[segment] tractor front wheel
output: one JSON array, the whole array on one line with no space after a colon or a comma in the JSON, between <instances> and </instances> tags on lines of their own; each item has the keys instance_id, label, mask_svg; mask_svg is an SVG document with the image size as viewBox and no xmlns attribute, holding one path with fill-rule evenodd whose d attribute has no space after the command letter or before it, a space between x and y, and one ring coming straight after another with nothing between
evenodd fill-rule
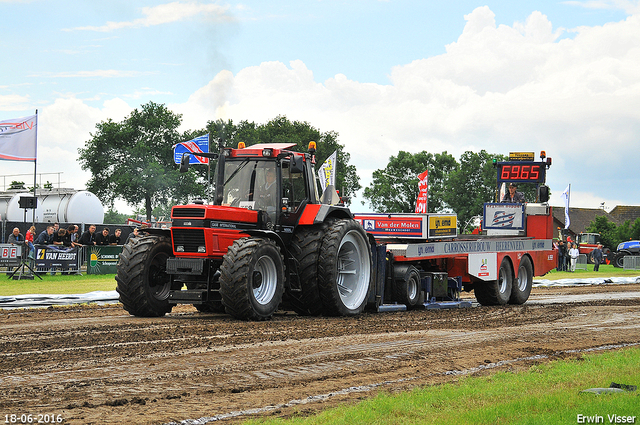
<instances>
[{"instance_id":1,"label":"tractor front wheel","mask_svg":"<svg viewBox=\"0 0 640 425\"><path fill-rule=\"evenodd\" d=\"M220 268L220 294L227 313L239 319L248 320L264 320L270 318L278 308L282 300L284 289L284 264L282 254L274 241L264 238L244 238L235 241L229 248Z\"/></svg>"},{"instance_id":2,"label":"tractor front wheel","mask_svg":"<svg viewBox=\"0 0 640 425\"><path fill-rule=\"evenodd\" d=\"M126 311L135 316L148 317L155 317L162 316L171 311L172 305L168 303L169 293L172 289L170 276L166 272L166 263L168 258L173 255L170 239L166 237L153 235L134 239L124 246L117 265L117 272L116 277L119 299Z\"/></svg>"}]
</instances>

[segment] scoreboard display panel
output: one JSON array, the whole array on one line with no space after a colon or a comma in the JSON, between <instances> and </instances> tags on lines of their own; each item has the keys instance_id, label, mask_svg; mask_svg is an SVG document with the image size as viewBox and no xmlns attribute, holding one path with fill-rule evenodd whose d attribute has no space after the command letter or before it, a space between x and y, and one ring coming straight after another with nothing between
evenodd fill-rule
<instances>
[{"instance_id":1,"label":"scoreboard display panel","mask_svg":"<svg viewBox=\"0 0 640 425\"><path fill-rule=\"evenodd\" d=\"M519 183L544 183L546 174L546 162L515 161L509 162L499 162L497 165L497 178L499 184L503 182L510 183L510 182Z\"/></svg>"}]
</instances>

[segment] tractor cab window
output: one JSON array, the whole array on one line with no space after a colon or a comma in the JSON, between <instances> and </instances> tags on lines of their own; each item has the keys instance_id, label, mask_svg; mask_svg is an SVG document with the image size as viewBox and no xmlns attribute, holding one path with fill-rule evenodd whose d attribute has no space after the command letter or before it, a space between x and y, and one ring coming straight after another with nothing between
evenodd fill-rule
<instances>
[{"instance_id":1,"label":"tractor cab window","mask_svg":"<svg viewBox=\"0 0 640 425\"><path fill-rule=\"evenodd\" d=\"M296 211L303 201L308 198L308 194L307 194L305 177L303 172L291 172L289 161L283 161L282 166L282 189L283 191L282 198L287 200L286 201L291 212Z\"/></svg>"},{"instance_id":2,"label":"tractor cab window","mask_svg":"<svg viewBox=\"0 0 640 425\"><path fill-rule=\"evenodd\" d=\"M263 210L267 212L271 220L275 222L275 216L277 204L276 164L272 161L262 161L250 159L246 159L242 161L233 161L227 160L225 163L224 188L222 205L238 207L250 209Z\"/></svg>"}]
</instances>

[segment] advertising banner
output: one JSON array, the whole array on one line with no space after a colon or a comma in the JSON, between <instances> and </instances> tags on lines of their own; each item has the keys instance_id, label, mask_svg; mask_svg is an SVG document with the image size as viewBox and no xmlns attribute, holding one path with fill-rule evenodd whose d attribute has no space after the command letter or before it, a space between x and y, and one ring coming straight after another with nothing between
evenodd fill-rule
<instances>
[{"instance_id":1,"label":"advertising banner","mask_svg":"<svg viewBox=\"0 0 640 425\"><path fill-rule=\"evenodd\" d=\"M488 203L484 205L484 218L483 229L501 229L524 230L524 218L525 204L496 203Z\"/></svg>"},{"instance_id":2,"label":"advertising banner","mask_svg":"<svg viewBox=\"0 0 640 425\"><path fill-rule=\"evenodd\" d=\"M428 169L418 176L419 180L418 186L419 192L416 202L416 206L415 213L427 214L428 210Z\"/></svg>"},{"instance_id":3,"label":"advertising banner","mask_svg":"<svg viewBox=\"0 0 640 425\"><path fill-rule=\"evenodd\" d=\"M7 244L0 244L0 267L14 267L20 265L21 257L21 246L17 245Z\"/></svg>"},{"instance_id":4,"label":"advertising banner","mask_svg":"<svg viewBox=\"0 0 640 425\"><path fill-rule=\"evenodd\" d=\"M429 217L429 238L436 238L453 237L457 236L457 215L433 215L432 213Z\"/></svg>"},{"instance_id":5,"label":"advertising banner","mask_svg":"<svg viewBox=\"0 0 640 425\"><path fill-rule=\"evenodd\" d=\"M117 271L117 265L121 251L122 253L122 245L109 245L107 246L93 246L87 247L88 251L87 274L115 274Z\"/></svg>"},{"instance_id":6,"label":"advertising banner","mask_svg":"<svg viewBox=\"0 0 640 425\"><path fill-rule=\"evenodd\" d=\"M420 215L378 214L354 214L354 218L360 223L366 232L371 234L375 237L400 238L413 238L426 239L426 216Z\"/></svg>"},{"instance_id":7,"label":"advertising banner","mask_svg":"<svg viewBox=\"0 0 640 425\"><path fill-rule=\"evenodd\" d=\"M80 269L80 249L76 247L70 247L51 245L35 245L36 257L34 263L35 268L39 270L58 269L77 271Z\"/></svg>"}]
</instances>

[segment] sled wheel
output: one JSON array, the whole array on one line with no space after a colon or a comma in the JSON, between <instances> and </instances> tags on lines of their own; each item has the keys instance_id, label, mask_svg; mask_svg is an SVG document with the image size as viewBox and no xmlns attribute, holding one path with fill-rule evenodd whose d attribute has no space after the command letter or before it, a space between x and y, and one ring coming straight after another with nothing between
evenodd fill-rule
<instances>
[{"instance_id":1,"label":"sled wheel","mask_svg":"<svg viewBox=\"0 0 640 425\"><path fill-rule=\"evenodd\" d=\"M421 281L419 271L414 266L406 265L399 266L396 266L394 273L395 273L394 292L394 300L399 303L404 304L409 308L415 307L419 302L421 286Z\"/></svg>"},{"instance_id":2,"label":"sled wheel","mask_svg":"<svg viewBox=\"0 0 640 425\"><path fill-rule=\"evenodd\" d=\"M372 273L372 265L370 247L366 234L360 225L354 219L341 219L330 223L323 237L318 263L318 285L323 307L323 314L335 316L348 316L360 314L365 308L369 292Z\"/></svg>"},{"instance_id":3,"label":"sled wheel","mask_svg":"<svg viewBox=\"0 0 640 425\"><path fill-rule=\"evenodd\" d=\"M153 235L134 239L124 246L117 265L117 273L115 278L117 282L116 290L119 294L119 299L126 311L135 316L148 317L155 317L162 316L171 311L172 305L167 302L169 293L172 289L170 276L166 272L166 263L168 258L173 255L170 239L166 237Z\"/></svg>"},{"instance_id":4,"label":"sled wheel","mask_svg":"<svg viewBox=\"0 0 640 425\"><path fill-rule=\"evenodd\" d=\"M476 286L474 290L478 302L483 305L503 305L507 304L511 296L513 280L513 273L511 265L507 258L504 258L500 266L498 280L490 281L479 281L473 286Z\"/></svg>"},{"instance_id":5,"label":"sled wheel","mask_svg":"<svg viewBox=\"0 0 640 425\"><path fill-rule=\"evenodd\" d=\"M244 238L235 241L229 248L220 268L220 292L223 304L227 313L239 319L250 320L264 320L270 318L278 308L282 300L284 289L284 264L280 250L272 240L259 238Z\"/></svg>"},{"instance_id":6,"label":"sled wheel","mask_svg":"<svg viewBox=\"0 0 640 425\"><path fill-rule=\"evenodd\" d=\"M515 280L512 286L511 295L509 302L511 304L524 304L529 297L532 288L533 278L533 267L531 261L528 256L524 256L521 260L518 270L518 276Z\"/></svg>"}]
</instances>

